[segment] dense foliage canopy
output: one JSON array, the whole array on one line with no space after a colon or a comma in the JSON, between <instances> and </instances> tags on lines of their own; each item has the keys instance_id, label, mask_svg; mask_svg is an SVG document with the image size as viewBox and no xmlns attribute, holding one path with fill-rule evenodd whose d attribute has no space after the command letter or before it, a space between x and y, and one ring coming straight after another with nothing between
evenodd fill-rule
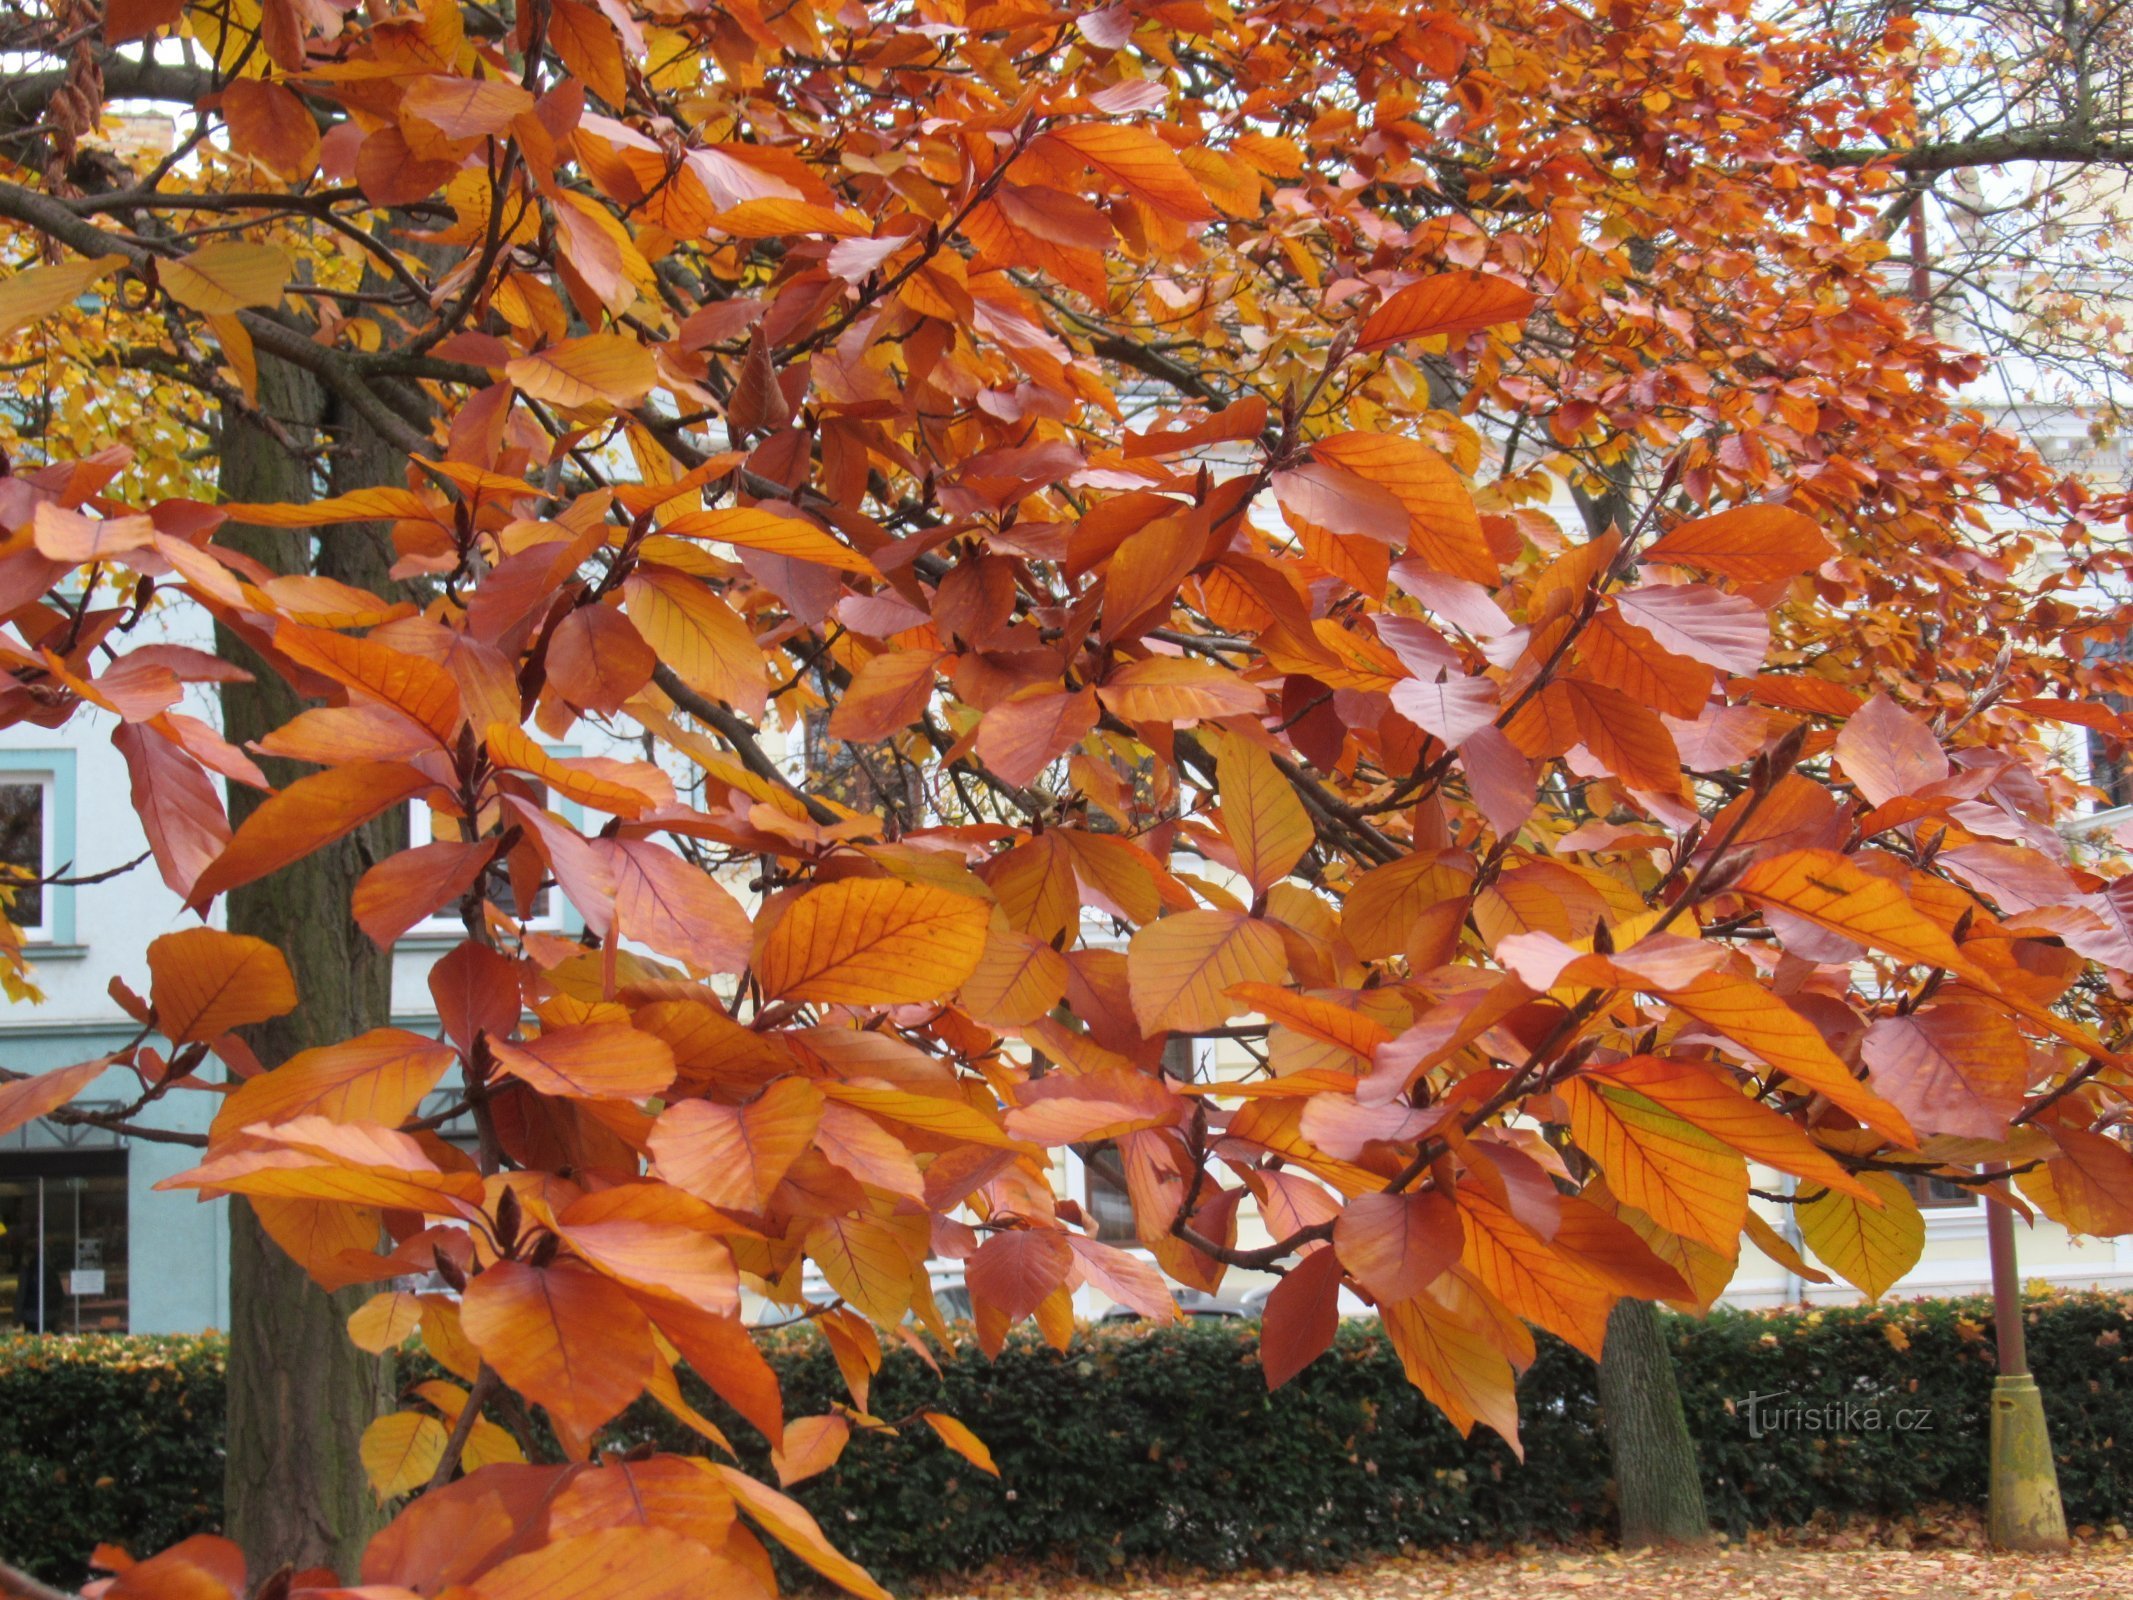
<instances>
[{"instance_id":1,"label":"dense foliage canopy","mask_svg":"<svg viewBox=\"0 0 2133 1600\"><path fill-rule=\"evenodd\" d=\"M688 1593L773 1586L756 1528L856 1594L880 1593L788 1497L709 1454L585 1465L595 1431L685 1362L778 1446L788 1479L831 1462L854 1429L927 1429L983 1467L985 1446L952 1416L868 1411L881 1342L936 1323L927 1259L961 1259L984 1344L1026 1318L1063 1342L1077 1285L1158 1317L1235 1266L1279 1269L1262 1355L1275 1385L1327 1348L1344 1285L1374 1301L1409 1376L1456 1424L1518 1437L1514 1385L1538 1325L1595 1354L1618 1296L1708 1306L1750 1241L1792 1254L1750 1206L1750 1162L1794 1176L1808 1247L1869 1294L1902 1276L1922 1238L1904 1175L1935 1174L2092 1234L2133 1230L2121 1025L2133 957L2133 885L2073 861L2056 826L2083 793L2051 753L2063 724L2118 738L2107 504L1959 401L1979 359L1938 341L1882 223L1911 180L1913 22L1823 32L1730 6L1274 3L781 5L529 0L513 8L111 0L103 16L64 4L19 41L55 64L4 91L21 128L0 211L45 258L0 284L0 319L48 399L96 368L134 374L160 422L131 448L80 412L0 484L0 716L111 719L162 878L198 912L398 807L426 806L434 836L371 865L347 912L381 948L442 913L466 934L430 971L440 1037L382 1027L261 1072L243 1030L302 1004L274 947L203 925L156 939L135 1015L136 1116L170 1093L225 1096L186 1189L240 1197L322 1285L441 1276L448 1292L381 1292L350 1332L375 1349L419 1335L450 1372L364 1441L380 1493L421 1491L363 1562L370 1593ZM187 459L236 427L330 473L358 438L404 453L404 480L287 504L214 503ZM737 1314L742 1278L796 1308L813 1271L850 1404L792 1420ZM273 676L314 703L248 751L180 708L191 686ZM1056 1149L1102 1145L1131 1198L1143 1252L1104 1243L1050 1179ZM121 1575L114 1596L244 1591L231 1548L198 1540ZM145 98L183 106L174 149L97 139L98 107ZM111 1061L0 1084L0 1122L54 1113ZM1210 1082L1164 1074L1174 1038L1229 1040L1256 1070ZM542 1407L572 1462L525 1464L513 1394ZM392 570L366 588L327 558L384 527ZM470 1156L417 1109L444 1083L480 1131ZM582 938L520 922L545 885L575 908ZM323 553L308 572L260 560L257 530ZM233 646L214 655L170 632L203 613ZM274 792L230 824L223 784ZM1247 1201L1273 1242L1238 1246ZM326 400L295 416L291 374Z\"/></svg>"}]
</instances>

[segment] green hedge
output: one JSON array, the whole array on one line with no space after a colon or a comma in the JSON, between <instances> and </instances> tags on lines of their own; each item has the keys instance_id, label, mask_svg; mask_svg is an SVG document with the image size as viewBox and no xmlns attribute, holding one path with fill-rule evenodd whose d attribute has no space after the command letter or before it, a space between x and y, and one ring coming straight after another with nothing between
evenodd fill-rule
<instances>
[{"instance_id":1,"label":"green hedge","mask_svg":"<svg viewBox=\"0 0 2133 1600\"><path fill-rule=\"evenodd\" d=\"M795 1490L837 1540L880 1576L907 1579L1006 1560L1074 1565L1099 1574L1129 1565L1321 1568L1401 1546L1559 1538L1609 1526L1612 1496L1590 1361L1549 1339L1520 1387L1527 1461L1523 1466L1490 1434L1463 1442L1406 1384L1379 1328L1364 1320L1344 1325L1335 1351L1273 1397L1263 1391L1252 1324L1087 1329L1064 1356L1020 1338L994 1363L965 1348L936 1376L909 1351L890 1351L871 1405L884 1418L941 1408L965 1420L987 1443L1004 1475L996 1483L944 1449L921 1423L892 1438L857 1436L839 1466ZM1820 1514L1900 1517L1934 1503L1980 1504L1986 1490L1986 1410L1994 1359L1988 1303L1959 1301L1767 1314L1729 1311L1667 1324L1715 1520L1729 1529L1800 1524ZM98 1538L145 1551L214 1524L219 1493L220 1344L212 1339L139 1338L0 1342L0 1555L59 1582L80 1578L82 1557ZM2043 1386L2070 1522L2104 1525L2133 1510L2133 1412L2133 1296L2080 1293L2030 1302L2030 1351ZM823 1412L846 1395L821 1341L797 1332L772 1343L791 1415ZM612 1430L609 1443L692 1447L667 1414L640 1404ZM769 1472L753 1433L691 1380L690 1397L729 1431L750 1467ZM1762 1403L1758 1438L1744 1406L1750 1395L1785 1396ZM1809 1431L1810 1413L1842 1425Z\"/></svg>"}]
</instances>

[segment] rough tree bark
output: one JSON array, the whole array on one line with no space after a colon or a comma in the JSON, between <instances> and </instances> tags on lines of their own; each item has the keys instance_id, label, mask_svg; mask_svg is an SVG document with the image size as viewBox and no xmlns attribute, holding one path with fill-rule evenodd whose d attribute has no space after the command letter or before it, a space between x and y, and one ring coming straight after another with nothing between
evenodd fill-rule
<instances>
[{"instance_id":1,"label":"rough tree bark","mask_svg":"<svg viewBox=\"0 0 2133 1600\"><path fill-rule=\"evenodd\" d=\"M1661 1332L1657 1309L1649 1302L1624 1298L1616 1303L1609 1316L1599 1370L1599 1392L1616 1488L1622 1545L1630 1547L1697 1543L1708 1537L1709 1525L1694 1448L1685 1420L1671 1355Z\"/></svg>"},{"instance_id":2,"label":"rough tree bark","mask_svg":"<svg viewBox=\"0 0 2133 1600\"><path fill-rule=\"evenodd\" d=\"M382 1520L356 1455L362 1429L392 1403L391 1361L359 1352L345 1335L345 1320L370 1291L322 1292L267 1236L246 1200L232 1198L225 1531L242 1546L253 1574L325 1565L352 1579L360 1550ZM355 927L349 907L354 884L368 865L404 843L405 816L392 813L277 874L228 895L227 927L268 941L285 954L302 1001L293 1014L248 1031L248 1041L269 1070L299 1052L386 1024L390 1013L390 961ZM311 500L322 479L331 492L402 480L405 459L362 428L337 428L330 403L312 377L263 354L260 360L260 406L298 439L325 441L332 449L325 472L243 417L226 419L220 443L220 485L228 499L266 502ZM280 572L314 572L387 593L390 540L379 525L341 525L316 534L224 527L217 540ZM221 697L226 736L241 745L287 720L304 705L272 672L259 671L253 683L224 685ZM232 784L231 821L241 823L262 797ZM309 770L293 763L262 760L264 772L279 786ZM224 657L256 665L247 647L224 630L217 643Z\"/></svg>"}]
</instances>

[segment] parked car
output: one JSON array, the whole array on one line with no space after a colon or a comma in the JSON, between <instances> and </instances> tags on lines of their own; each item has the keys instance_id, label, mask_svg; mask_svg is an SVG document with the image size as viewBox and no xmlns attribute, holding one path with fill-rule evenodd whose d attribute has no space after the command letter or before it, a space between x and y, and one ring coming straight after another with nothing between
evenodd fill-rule
<instances>
[{"instance_id":1,"label":"parked car","mask_svg":"<svg viewBox=\"0 0 2133 1600\"><path fill-rule=\"evenodd\" d=\"M1257 1314L1238 1301L1220 1299L1201 1291L1190 1289L1173 1290L1173 1297L1182 1315L1190 1319L1222 1320L1247 1318ZM1098 1320L1104 1323L1142 1321L1140 1313L1126 1305L1114 1305L1102 1314Z\"/></svg>"}]
</instances>

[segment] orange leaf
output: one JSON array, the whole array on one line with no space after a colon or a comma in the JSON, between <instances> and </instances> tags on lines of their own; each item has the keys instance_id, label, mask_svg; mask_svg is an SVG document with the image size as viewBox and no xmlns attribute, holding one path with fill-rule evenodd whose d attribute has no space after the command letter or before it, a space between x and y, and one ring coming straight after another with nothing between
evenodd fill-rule
<instances>
[{"instance_id":1,"label":"orange leaf","mask_svg":"<svg viewBox=\"0 0 2133 1600\"><path fill-rule=\"evenodd\" d=\"M1265 1304L1260 1343L1260 1360L1268 1391L1276 1390L1330 1348L1338 1330L1342 1264L1332 1248L1320 1248L1302 1257L1272 1290Z\"/></svg>"},{"instance_id":2,"label":"orange leaf","mask_svg":"<svg viewBox=\"0 0 2133 1600\"><path fill-rule=\"evenodd\" d=\"M505 1383L547 1409L571 1455L581 1458L591 1434L641 1394L656 1357L648 1321L625 1292L595 1273L566 1261L545 1268L502 1260L472 1279L462 1299L461 1318L466 1334Z\"/></svg>"},{"instance_id":3,"label":"orange leaf","mask_svg":"<svg viewBox=\"0 0 2133 1600\"><path fill-rule=\"evenodd\" d=\"M516 117L533 109L535 97L518 83L499 77L475 78L452 74L431 74L410 81L398 106L402 114L436 129L449 139L473 139L504 133Z\"/></svg>"},{"instance_id":4,"label":"orange leaf","mask_svg":"<svg viewBox=\"0 0 2133 1600\"><path fill-rule=\"evenodd\" d=\"M850 1424L844 1416L833 1413L787 1421L782 1444L772 1450L772 1462L781 1486L790 1486L829 1469L841 1455L850 1437Z\"/></svg>"},{"instance_id":5,"label":"orange leaf","mask_svg":"<svg viewBox=\"0 0 2133 1600\"><path fill-rule=\"evenodd\" d=\"M1942 1000L1910 1013L1877 1019L1868 1028L1859 1045L1874 1090L1896 1107L1922 1133L1986 1139L2006 1138L2011 1118L2019 1112L2032 1072L2027 1043L2006 1013L1981 1000Z\"/></svg>"},{"instance_id":6,"label":"orange leaf","mask_svg":"<svg viewBox=\"0 0 2133 1600\"><path fill-rule=\"evenodd\" d=\"M630 336L611 333L592 333L568 340L506 363L505 374L518 389L532 398L568 409L602 404L617 408L631 406L643 399L660 380L651 353Z\"/></svg>"},{"instance_id":7,"label":"orange leaf","mask_svg":"<svg viewBox=\"0 0 2133 1600\"><path fill-rule=\"evenodd\" d=\"M791 1552L825 1578L865 1600L891 1600L890 1596L858 1566L830 1545L812 1516L794 1500L730 1467L715 1463L711 1468L725 1484L743 1510Z\"/></svg>"},{"instance_id":8,"label":"orange leaf","mask_svg":"<svg viewBox=\"0 0 2133 1600\"><path fill-rule=\"evenodd\" d=\"M1104 706L1126 721L1184 724L1234 715L1256 714L1265 708L1265 692L1253 683L1213 663L1169 657L1156 657L1128 663L1111 671L1096 691Z\"/></svg>"},{"instance_id":9,"label":"orange leaf","mask_svg":"<svg viewBox=\"0 0 2133 1600\"><path fill-rule=\"evenodd\" d=\"M491 1037L488 1048L497 1067L545 1094L574 1098L638 1100L657 1093L671 1084L676 1070L672 1050L663 1040L620 1021L548 1028L531 1040L516 1044Z\"/></svg>"},{"instance_id":10,"label":"orange leaf","mask_svg":"<svg viewBox=\"0 0 2133 1600\"><path fill-rule=\"evenodd\" d=\"M286 1014L295 1008L299 998L282 953L262 940L209 928L192 928L158 937L149 944L147 957L152 976L151 997L159 1030L175 1044L210 1040L232 1029Z\"/></svg>"},{"instance_id":11,"label":"orange leaf","mask_svg":"<svg viewBox=\"0 0 2133 1600\"><path fill-rule=\"evenodd\" d=\"M5 1134L66 1104L104 1072L110 1064L107 1057L0 1083L0 1134Z\"/></svg>"},{"instance_id":12,"label":"orange leaf","mask_svg":"<svg viewBox=\"0 0 2133 1600\"><path fill-rule=\"evenodd\" d=\"M761 551L814 565L871 576L875 570L870 560L839 542L812 522L763 509L733 507L681 514L662 526L659 532L670 537L695 537Z\"/></svg>"},{"instance_id":13,"label":"orange leaf","mask_svg":"<svg viewBox=\"0 0 2133 1600\"><path fill-rule=\"evenodd\" d=\"M1152 1036L1166 1031L1195 1032L1217 1026L1246 1008L1228 992L1235 985L1256 982L1279 984L1287 976L1287 958L1280 934L1273 926L1240 912L1209 910L1180 913L1149 924L1135 933L1128 949L1129 988L1134 1015L1144 1036Z\"/></svg>"},{"instance_id":14,"label":"orange leaf","mask_svg":"<svg viewBox=\"0 0 2133 1600\"><path fill-rule=\"evenodd\" d=\"M862 744L876 743L920 721L933 696L936 670L947 657L945 652L914 650L888 650L868 658L851 676L850 684L833 709L826 728L831 737Z\"/></svg>"},{"instance_id":15,"label":"orange leaf","mask_svg":"<svg viewBox=\"0 0 2133 1600\"><path fill-rule=\"evenodd\" d=\"M240 825L225 849L195 882L190 903L199 907L221 894L277 871L347 834L382 813L433 787L435 781L414 768L400 763L360 762L302 777L262 802Z\"/></svg>"},{"instance_id":16,"label":"orange leaf","mask_svg":"<svg viewBox=\"0 0 2133 1600\"><path fill-rule=\"evenodd\" d=\"M1493 1428L1522 1460L1524 1455L1518 1439L1515 1379L1510 1363L1494 1342L1424 1296L1383 1308L1384 1326L1408 1378L1464 1436L1479 1422Z\"/></svg>"},{"instance_id":17,"label":"orange leaf","mask_svg":"<svg viewBox=\"0 0 2133 1600\"><path fill-rule=\"evenodd\" d=\"M662 1183L627 1183L580 1197L558 1215L556 1229L575 1252L608 1276L654 1297L679 1299L711 1315L726 1315L739 1310L738 1276L730 1249L714 1231L729 1224L700 1200Z\"/></svg>"},{"instance_id":18,"label":"orange leaf","mask_svg":"<svg viewBox=\"0 0 2133 1600\"><path fill-rule=\"evenodd\" d=\"M984 901L929 887L886 878L848 878L807 891L787 909L765 939L754 969L767 997L847 1005L891 1005L936 1000L954 991L974 973L985 948L991 909Z\"/></svg>"},{"instance_id":19,"label":"orange leaf","mask_svg":"<svg viewBox=\"0 0 2133 1600\"><path fill-rule=\"evenodd\" d=\"M1948 757L1927 724L1884 694L1877 694L1850 716L1835 740L1834 753L1846 776L1873 805L1880 806L1918 792L1946 778L1951 770Z\"/></svg>"},{"instance_id":20,"label":"orange leaf","mask_svg":"<svg viewBox=\"0 0 2133 1600\"><path fill-rule=\"evenodd\" d=\"M996 1478L1002 1476L989 1450L973 1431L957 1419L942 1412L926 1411L921 1413L923 1419L941 1439L945 1445L986 1473Z\"/></svg>"},{"instance_id":21,"label":"orange leaf","mask_svg":"<svg viewBox=\"0 0 2133 1600\"><path fill-rule=\"evenodd\" d=\"M957 1004L979 1021L998 1027L1022 1027L1048 1014L1066 993L1070 975L1068 959L1050 944L1030 934L996 928L989 929L984 953L957 995Z\"/></svg>"},{"instance_id":22,"label":"orange leaf","mask_svg":"<svg viewBox=\"0 0 2133 1600\"><path fill-rule=\"evenodd\" d=\"M1096 695L1086 688L1071 692L1047 683L1026 688L991 706L980 721L976 742L977 756L1009 784L1027 785L1083 739L1096 725L1098 714Z\"/></svg>"},{"instance_id":23,"label":"orange leaf","mask_svg":"<svg viewBox=\"0 0 2133 1600\"><path fill-rule=\"evenodd\" d=\"M1819 1031L1774 994L1751 980L1715 972L1702 974L1687 985L1660 990L1673 1006L1726 1036L1806 1088L1820 1093L1874 1130L1907 1147L1915 1147L1915 1136L1901 1112L1863 1085L1831 1050Z\"/></svg>"},{"instance_id":24,"label":"orange leaf","mask_svg":"<svg viewBox=\"0 0 2133 1600\"><path fill-rule=\"evenodd\" d=\"M1407 285L1386 299L1363 324L1357 349L1367 352L1408 340L1443 335L1457 336L1508 323L1522 323L1537 305L1535 294L1506 280L1469 271L1436 274Z\"/></svg>"},{"instance_id":25,"label":"orange leaf","mask_svg":"<svg viewBox=\"0 0 2133 1600\"><path fill-rule=\"evenodd\" d=\"M1216 214L1202 189L1171 147L1145 128L1126 124L1092 122L1063 125L1052 130L1040 143L1060 143L1137 200L1178 221L1187 223L1213 220Z\"/></svg>"},{"instance_id":26,"label":"orange leaf","mask_svg":"<svg viewBox=\"0 0 2133 1600\"><path fill-rule=\"evenodd\" d=\"M1431 571L1492 586L1500 581L1500 567L1485 538L1469 490L1449 463L1419 441L1399 435L1350 431L1313 442L1311 454L1391 493L1406 510L1412 551Z\"/></svg>"},{"instance_id":27,"label":"orange leaf","mask_svg":"<svg viewBox=\"0 0 2133 1600\"><path fill-rule=\"evenodd\" d=\"M712 1204L752 1212L762 1210L794 1161L809 1147L821 1117L822 1096L807 1079L785 1078L773 1083L754 1101L738 1107L691 1099L665 1108L650 1134L650 1152L661 1177Z\"/></svg>"},{"instance_id":28,"label":"orange leaf","mask_svg":"<svg viewBox=\"0 0 2133 1600\"><path fill-rule=\"evenodd\" d=\"M1460 1258L1463 1234L1458 1207L1444 1193L1424 1192L1363 1194L1350 1200L1335 1222L1333 1245L1343 1266L1382 1304L1410 1299L1420 1294Z\"/></svg>"},{"instance_id":29,"label":"orange leaf","mask_svg":"<svg viewBox=\"0 0 2133 1600\"><path fill-rule=\"evenodd\" d=\"M712 1591L730 1592L727 1585L712 1582L731 1564L696 1541L663 1527L622 1526L560 1538L502 1562L487 1571L464 1593L472 1600L578 1600L595 1594L621 1600L688 1600Z\"/></svg>"},{"instance_id":30,"label":"orange leaf","mask_svg":"<svg viewBox=\"0 0 2133 1600\"><path fill-rule=\"evenodd\" d=\"M1315 829L1293 786L1265 749L1235 734L1223 738L1218 755L1216 779L1219 791L1221 824L1237 855L1239 869L1254 887L1262 892L1288 874L1316 839Z\"/></svg>"},{"instance_id":31,"label":"orange leaf","mask_svg":"<svg viewBox=\"0 0 2133 1600\"><path fill-rule=\"evenodd\" d=\"M1727 1252L1735 1247L1748 1207L1748 1172L1743 1156L1680 1116L1630 1090L1575 1077L1558 1086L1578 1148L1602 1168L1612 1192L1668 1230Z\"/></svg>"},{"instance_id":32,"label":"orange leaf","mask_svg":"<svg viewBox=\"0 0 2133 1600\"><path fill-rule=\"evenodd\" d=\"M1644 552L1645 560L1695 566L1748 583L1763 583L1790 578L1819 566L1835 552L1826 537L1812 520L1796 510L1777 505L1758 504L1735 507L1679 524Z\"/></svg>"},{"instance_id":33,"label":"orange leaf","mask_svg":"<svg viewBox=\"0 0 2133 1600\"><path fill-rule=\"evenodd\" d=\"M342 1043L305 1050L274 1069L251 1078L222 1103L213 1123L214 1136L222 1139L253 1123L281 1122L312 1113L332 1120L396 1126L410 1115L459 1057L452 1046L397 1028L377 1028Z\"/></svg>"},{"instance_id":34,"label":"orange leaf","mask_svg":"<svg viewBox=\"0 0 2133 1600\"><path fill-rule=\"evenodd\" d=\"M644 839L602 840L595 845L609 860L614 874L615 922L619 933L706 974L742 971L748 964L752 932L748 917L731 893L706 871L687 862L668 848Z\"/></svg>"},{"instance_id":35,"label":"orange leaf","mask_svg":"<svg viewBox=\"0 0 2133 1600\"><path fill-rule=\"evenodd\" d=\"M1750 1159L1830 1187L1863 1195L1854 1178L1796 1124L1743 1093L1719 1070L1696 1062L1652 1056L1636 1056L1590 1070L1670 1110Z\"/></svg>"},{"instance_id":36,"label":"orange leaf","mask_svg":"<svg viewBox=\"0 0 2133 1600\"><path fill-rule=\"evenodd\" d=\"M974 1300L1000 1313L1010 1325L1035 1311L1040 1304L1064 1285L1076 1259L1066 1234L1050 1229L1017 1228L994 1233L967 1259L966 1281Z\"/></svg>"}]
</instances>

